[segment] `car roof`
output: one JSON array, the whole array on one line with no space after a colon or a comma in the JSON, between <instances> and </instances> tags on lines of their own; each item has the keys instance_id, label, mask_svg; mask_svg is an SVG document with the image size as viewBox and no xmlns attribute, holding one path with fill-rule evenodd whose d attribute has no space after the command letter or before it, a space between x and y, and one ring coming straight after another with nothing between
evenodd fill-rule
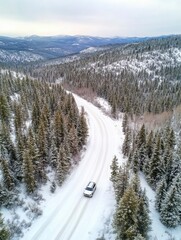
<instances>
[{"instance_id":1,"label":"car roof","mask_svg":"<svg viewBox=\"0 0 181 240\"><path fill-rule=\"evenodd\" d=\"M95 184L95 182L90 181L88 184L89 187L93 187Z\"/></svg>"}]
</instances>

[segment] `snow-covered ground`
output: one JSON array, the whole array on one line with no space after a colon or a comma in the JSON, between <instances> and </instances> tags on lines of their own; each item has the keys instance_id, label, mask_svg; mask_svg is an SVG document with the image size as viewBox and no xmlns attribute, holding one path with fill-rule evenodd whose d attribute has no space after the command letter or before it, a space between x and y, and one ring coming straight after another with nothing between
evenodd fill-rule
<instances>
[{"instance_id":1,"label":"snow-covered ground","mask_svg":"<svg viewBox=\"0 0 181 240\"><path fill-rule=\"evenodd\" d=\"M121 148L124 138L122 131L121 121L114 120L105 115L102 111L88 102L75 95L76 101L79 107L84 106L89 126L89 135L86 149L82 154L82 160L76 167L60 189L58 187L53 195L50 191L50 182L42 188L41 193L45 201L41 202L40 207L43 211L43 214L33 221L32 225L28 230L24 231L24 235L23 240L77 240L81 239L86 240L95 240L104 236L104 240L115 240L115 235L111 223L115 207L114 193L111 183L109 179L110 175L110 165L114 156L117 156L120 164L124 162L121 152ZM154 208L154 202L155 194L147 184L142 174L140 177L142 188L145 188L149 199L150 207L150 215L152 222L151 240L168 240L170 235L176 240L181 240L181 227L174 229L168 229L160 223L158 214ZM97 182L97 189L93 197L89 199L83 196L83 191L85 187L90 180ZM27 217L23 211L19 218ZM104 106L105 102L99 99L99 103ZM105 108L108 109L107 103Z\"/></svg>"},{"instance_id":2,"label":"snow-covered ground","mask_svg":"<svg viewBox=\"0 0 181 240\"><path fill-rule=\"evenodd\" d=\"M106 72L116 73L117 75L121 74L122 70L126 69L135 74L138 74L139 72L144 70L146 72L150 75L153 75L152 79L154 80L154 79L158 77L160 78L160 75L155 74L156 70L160 71L162 68L168 66L168 67L173 66L180 66L181 62L181 50L178 48L170 48L164 51L158 50L157 50L149 52L145 52L141 54L140 53L138 58L133 56L131 58L127 58L119 59L107 64L103 61L92 62L88 63L87 68L88 69L92 69L96 71L97 72L103 72L108 73Z\"/></svg>"},{"instance_id":3,"label":"snow-covered ground","mask_svg":"<svg viewBox=\"0 0 181 240\"><path fill-rule=\"evenodd\" d=\"M32 62L42 60L43 60L45 59L41 56L37 54L32 53L27 51L15 51L1 50L0 48L0 61L5 62Z\"/></svg>"}]
</instances>

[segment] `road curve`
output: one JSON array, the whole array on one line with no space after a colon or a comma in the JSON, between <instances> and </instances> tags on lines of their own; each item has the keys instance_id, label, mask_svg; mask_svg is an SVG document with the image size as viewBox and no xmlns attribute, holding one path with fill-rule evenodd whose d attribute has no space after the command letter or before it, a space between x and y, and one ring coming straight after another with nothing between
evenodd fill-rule
<instances>
[{"instance_id":1,"label":"road curve","mask_svg":"<svg viewBox=\"0 0 181 240\"><path fill-rule=\"evenodd\" d=\"M79 107L83 106L87 115L87 117L89 128L89 136L87 145L87 149L84 153L83 158L78 167L76 167L68 179L58 191L55 198L53 197L46 205L46 209L44 209L43 220L41 219L36 220L36 222L25 235L23 239L30 240L75 240L79 239L90 240L93 235L91 234L95 231L97 222L105 212L104 205L106 191L108 191L110 184L109 178L110 170L110 165L114 155L118 152L119 144L118 146L119 141L115 121L106 116L98 109L90 103L75 95L74 96ZM83 197L83 189L90 180L97 182L97 189L92 199L90 199Z\"/></svg>"}]
</instances>

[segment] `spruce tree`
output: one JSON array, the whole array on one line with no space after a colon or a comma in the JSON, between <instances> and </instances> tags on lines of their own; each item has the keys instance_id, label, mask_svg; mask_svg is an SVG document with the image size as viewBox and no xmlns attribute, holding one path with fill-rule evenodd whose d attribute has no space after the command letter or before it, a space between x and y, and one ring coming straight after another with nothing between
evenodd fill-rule
<instances>
[{"instance_id":1,"label":"spruce tree","mask_svg":"<svg viewBox=\"0 0 181 240\"><path fill-rule=\"evenodd\" d=\"M145 147L146 141L146 134L145 125L143 124L139 132L138 133L136 141L137 148L140 149L143 144Z\"/></svg>"},{"instance_id":2,"label":"spruce tree","mask_svg":"<svg viewBox=\"0 0 181 240\"><path fill-rule=\"evenodd\" d=\"M124 141L122 147L122 151L124 156L129 156L129 154L131 146L131 133L128 127L125 134L125 136Z\"/></svg>"},{"instance_id":3,"label":"spruce tree","mask_svg":"<svg viewBox=\"0 0 181 240\"><path fill-rule=\"evenodd\" d=\"M35 185L34 170L33 165L33 161L30 155L30 154L29 150L24 150L23 155L23 174L24 182L26 186L26 189L28 193L33 193L35 189L36 186Z\"/></svg>"},{"instance_id":4,"label":"spruce tree","mask_svg":"<svg viewBox=\"0 0 181 240\"><path fill-rule=\"evenodd\" d=\"M14 105L14 121L15 131L17 135L18 131L23 131L24 125L24 117L23 113L22 106L21 104L15 102Z\"/></svg>"},{"instance_id":5,"label":"spruce tree","mask_svg":"<svg viewBox=\"0 0 181 240\"><path fill-rule=\"evenodd\" d=\"M57 167L56 172L58 185L62 185L62 184L64 181L70 169L70 163L68 158L67 157L65 149L63 145L64 144L61 144L59 150L57 161Z\"/></svg>"},{"instance_id":6,"label":"spruce tree","mask_svg":"<svg viewBox=\"0 0 181 240\"><path fill-rule=\"evenodd\" d=\"M173 129L169 127L167 127L165 132L165 136L166 142L165 140L166 144L165 142L166 147L170 147L168 148L173 149L175 145L175 135Z\"/></svg>"},{"instance_id":7,"label":"spruce tree","mask_svg":"<svg viewBox=\"0 0 181 240\"><path fill-rule=\"evenodd\" d=\"M1 213L0 214L0 240L9 240L10 238L10 232L5 225L3 221L3 219Z\"/></svg>"},{"instance_id":8,"label":"spruce tree","mask_svg":"<svg viewBox=\"0 0 181 240\"><path fill-rule=\"evenodd\" d=\"M55 143L55 138L53 134L52 136L50 150L50 165L54 168L56 168L57 164L58 151Z\"/></svg>"},{"instance_id":9,"label":"spruce tree","mask_svg":"<svg viewBox=\"0 0 181 240\"><path fill-rule=\"evenodd\" d=\"M115 184L117 180L118 172L118 160L116 156L115 155L110 166L111 172L110 180L112 181L114 187L115 189Z\"/></svg>"},{"instance_id":10,"label":"spruce tree","mask_svg":"<svg viewBox=\"0 0 181 240\"><path fill-rule=\"evenodd\" d=\"M37 132L39 124L41 111L40 108L40 104L38 99L37 97L33 104L32 109L33 107L32 112L31 118L32 122L32 126L34 131Z\"/></svg>"},{"instance_id":11,"label":"spruce tree","mask_svg":"<svg viewBox=\"0 0 181 240\"><path fill-rule=\"evenodd\" d=\"M149 180L153 188L155 189L156 187L157 182L159 181L161 176L162 170L160 167L161 162L160 155L160 139L159 136L155 147L154 150L153 154L150 161L150 168L149 179L151 180Z\"/></svg>"},{"instance_id":12,"label":"spruce tree","mask_svg":"<svg viewBox=\"0 0 181 240\"><path fill-rule=\"evenodd\" d=\"M132 160L132 168L134 173L137 173L140 169L140 161L139 156L138 149L136 149L133 155Z\"/></svg>"},{"instance_id":13,"label":"spruce tree","mask_svg":"<svg viewBox=\"0 0 181 240\"><path fill-rule=\"evenodd\" d=\"M79 144L80 150L84 144L85 145L88 134L88 127L86 121L84 108L82 106L79 120L78 132Z\"/></svg>"},{"instance_id":14,"label":"spruce tree","mask_svg":"<svg viewBox=\"0 0 181 240\"><path fill-rule=\"evenodd\" d=\"M11 172L10 171L8 164L8 162L4 159L0 159L1 166L2 166L3 182L6 188L10 191L12 191L13 190L15 186L14 179Z\"/></svg>"},{"instance_id":15,"label":"spruce tree","mask_svg":"<svg viewBox=\"0 0 181 240\"><path fill-rule=\"evenodd\" d=\"M66 165L68 169L69 172L71 165L71 156L70 149L69 145L68 136L66 136L63 143L62 144L63 151L65 152L66 160Z\"/></svg>"},{"instance_id":16,"label":"spruce tree","mask_svg":"<svg viewBox=\"0 0 181 240\"><path fill-rule=\"evenodd\" d=\"M125 113L123 117L122 126L124 135L127 131L128 123L128 115Z\"/></svg>"},{"instance_id":17,"label":"spruce tree","mask_svg":"<svg viewBox=\"0 0 181 240\"><path fill-rule=\"evenodd\" d=\"M145 163L147 156L146 155L146 151L145 144L142 144L138 151L139 166L139 168L142 172L143 168L143 167Z\"/></svg>"},{"instance_id":18,"label":"spruce tree","mask_svg":"<svg viewBox=\"0 0 181 240\"><path fill-rule=\"evenodd\" d=\"M155 206L158 211L160 212L161 210L162 203L165 198L167 191L167 187L168 189L165 177L161 180L160 181L158 185L157 184L156 193Z\"/></svg>"},{"instance_id":19,"label":"spruce tree","mask_svg":"<svg viewBox=\"0 0 181 240\"><path fill-rule=\"evenodd\" d=\"M151 158L151 157L153 153L153 131L151 131L148 136L146 142L146 153L149 158Z\"/></svg>"},{"instance_id":20,"label":"spruce tree","mask_svg":"<svg viewBox=\"0 0 181 240\"><path fill-rule=\"evenodd\" d=\"M65 120L61 111L57 110L55 113L54 120L54 124L53 126L55 135L56 143L56 147L59 149L61 143L63 143L64 139L67 134L67 129L65 124Z\"/></svg>"},{"instance_id":21,"label":"spruce tree","mask_svg":"<svg viewBox=\"0 0 181 240\"><path fill-rule=\"evenodd\" d=\"M120 199L123 197L124 193L126 190L128 186L129 182L129 173L128 168L125 164L122 168L120 165L119 171L115 176L115 181L114 185L115 195L117 203L119 203Z\"/></svg>"},{"instance_id":22,"label":"spruce tree","mask_svg":"<svg viewBox=\"0 0 181 240\"><path fill-rule=\"evenodd\" d=\"M64 171L63 165L63 161L67 161L66 160L65 152L62 145L59 149L58 158L57 157L56 172L57 183L60 187L61 186L65 179L65 175L66 175Z\"/></svg>"},{"instance_id":23,"label":"spruce tree","mask_svg":"<svg viewBox=\"0 0 181 240\"><path fill-rule=\"evenodd\" d=\"M77 155L79 149L78 146L78 136L76 128L75 129L74 125L72 125L68 134L69 143L70 147L70 152L73 156Z\"/></svg>"},{"instance_id":24,"label":"spruce tree","mask_svg":"<svg viewBox=\"0 0 181 240\"><path fill-rule=\"evenodd\" d=\"M142 170L145 175L147 179L149 179L150 167L150 162L151 162L149 158L150 157L146 157L143 165L143 169Z\"/></svg>"},{"instance_id":25,"label":"spruce tree","mask_svg":"<svg viewBox=\"0 0 181 240\"><path fill-rule=\"evenodd\" d=\"M151 221L149 215L148 201L146 196L144 191L143 191L139 197L139 202L137 216L137 229L140 234L146 239L149 239L148 234L151 228L150 225L151 225Z\"/></svg>"},{"instance_id":26,"label":"spruce tree","mask_svg":"<svg viewBox=\"0 0 181 240\"><path fill-rule=\"evenodd\" d=\"M43 120L41 119L38 127L37 140L37 144L41 158L44 160L42 161L45 161L47 156L47 143L46 134L46 130Z\"/></svg>"},{"instance_id":27,"label":"spruce tree","mask_svg":"<svg viewBox=\"0 0 181 240\"><path fill-rule=\"evenodd\" d=\"M7 124L9 124L10 118L10 108L7 98L4 94L1 93L0 96L0 117L1 121Z\"/></svg>"},{"instance_id":28,"label":"spruce tree","mask_svg":"<svg viewBox=\"0 0 181 240\"><path fill-rule=\"evenodd\" d=\"M22 168L23 162L23 153L25 146L25 144L24 137L21 132L18 132L18 135L16 137L16 143L17 159L14 165L15 166L14 171L15 171L15 175L18 179L19 180L21 181L23 176L23 172Z\"/></svg>"},{"instance_id":29,"label":"spruce tree","mask_svg":"<svg viewBox=\"0 0 181 240\"><path fill-rule=\"evenodd\" d=\"M168 227L174 227L178 226L181 222L181 210L180 212L181 206L181 197L180 199L181 191L181 173L179 173L173 180L172 184L169 189L164 200L163 201L161 205L160 215L161 217L161 221Z\"/></svg>"},{"instance_id":30,"label":"spruce tree","mask_svg":"<svg viewBox=\"0 0 181 240\"><path fill-rule=\"evenodd\" d=\"M116 212L114 218L114 225L116 229L117 237L117 239L122 240L129 240L134 239L135 236L136 238L137 232L137 224L138 224L137 220L137 216L139 205L139 199L134 191L132 187L128 187L120 201L116 210Z\"/></svg>"},{"instance_id":31,"label":"spruce tree","mask_svg":"<svg viewBox=\"0 0 181 240\"><path fill-rule=\"evenodd\" d=\"M14 163L15 163L17 159L17 155L16 151L15 146L11 139L11 134L10 129L6 124L2 123L1 122L0 131L0 155L3 156L4 156L3 151L6 152L7 155L8 153L8 157L11 168L14 169L15 165Z\"/></svg>"},{"instance_id":32,"label":"spruce tree","mask_svg":"<svg viewBox=\"0 0 181 240\"><path fill-rule=\"evenodd\" d=\"M36 143L35 135L32 128L30 128L29 131L29 133L27 141L27 147L29 151L29 155L32 160L32 165L33 165L35 181L41 181L46 178L45 176L44 169L42 165L42 161L41 160L42 158Z\"/></svg>"}]
</instances>

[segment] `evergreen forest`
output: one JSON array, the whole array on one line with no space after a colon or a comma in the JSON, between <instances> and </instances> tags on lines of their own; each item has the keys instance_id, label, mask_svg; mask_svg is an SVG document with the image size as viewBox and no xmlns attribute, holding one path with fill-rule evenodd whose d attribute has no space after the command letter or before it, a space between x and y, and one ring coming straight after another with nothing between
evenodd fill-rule
<instances>
[{"instance_id":1,"label":"evergreen forest","mask_svg":"<svg viewBox=\"0 0 181 240\"><path fill-rule=\"evenodd\" d=\"M24 77L23 79L13 77L10 71L0 75L0 207L10 208L23 205L20 195L23 188L26 192L33 200L38 202L42 198L37 190L49 180L49 172L54 173L50 191L54 192L57 186L61 186L74 165L78 164L80 157L80 153L86 142L88 134L88 127L86 121L84 108L79 110L72 94L65 91L60 84L52 84ZM3 220L0 215L0 233L1 239L9 239L8 236L12 236L17 231L16 227L16 223L9 223L9 230L3 226ZM35 207L34 211L36 215L42 215L41 211Z\"/></svg>"}]
</instances>

